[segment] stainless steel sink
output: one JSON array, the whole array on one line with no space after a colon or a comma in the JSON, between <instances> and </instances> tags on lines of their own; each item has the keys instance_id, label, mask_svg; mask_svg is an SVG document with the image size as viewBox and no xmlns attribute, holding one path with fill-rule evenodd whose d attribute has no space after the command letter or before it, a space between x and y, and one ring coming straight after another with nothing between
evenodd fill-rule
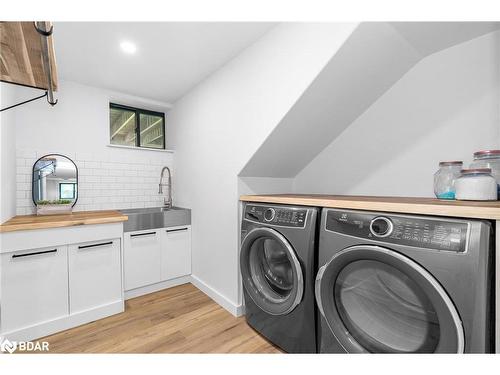
<instances>
[{"instance_id":1,"label":"stainless steel sink","mask_svg":"<svg viewBox=\"0 0 500 375\"><path fill-rule=\"evenodd\" d=\"M119 210L124 214L128 216L128 221L124 221L124 232L128 232L151 229L161 228L174 226L187 225L191 225L191 210L189 209L178 207L167 208L161 207L150 207L148 208L129 209Z\"/></svg>"}]
</instances>

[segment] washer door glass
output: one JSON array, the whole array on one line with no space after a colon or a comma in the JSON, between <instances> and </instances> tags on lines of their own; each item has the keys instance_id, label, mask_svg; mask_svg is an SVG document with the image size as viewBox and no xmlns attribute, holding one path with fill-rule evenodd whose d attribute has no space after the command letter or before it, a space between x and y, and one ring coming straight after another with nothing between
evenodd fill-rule
<instances>
[{"instance_id":1,"label":"washer door glass","mask_svg":"<svg viewBox=\"0 0 500 375\"><path fill-rule=\"evenodd\" d=\"M323 317L335 337L347 352L402 353L464 352L464 335L461 321L454 305L445 291L435 278L416 262L397 252L376 246L353 246L337 253L327 264L320 269L316 282L316 295L319 307Z\"/></svg>"},{"instance_id":2,"label":"washer door glass","mask_svg":"<svg viewBox=\"0 0 500 375\"><path fill-rule=\"evenodd\" d=\"M392 352L411 353L418 352L433 353L437 347L440 337L439 320L435 309L427 296L420 286L396 268L381 262L369 260L359 260L349 264L340 272L334 287L334 299L343 323L357 342L370 352Z\"/></svg>"},{"instance_id":3,"label":"washer door glass","mask_svg":"<svg viewBox=\"0 0 500 375\"><path fill-rule=\"evenodd\" d=\"M303 287L302 272L297 258L293 249L286 239L277 231L267 228L257 228L250 232L243 241L240 257L240 264L244 287L254 302L265 311L274 315L290 313L302 299Z\"/></svg>"}]
</instances>

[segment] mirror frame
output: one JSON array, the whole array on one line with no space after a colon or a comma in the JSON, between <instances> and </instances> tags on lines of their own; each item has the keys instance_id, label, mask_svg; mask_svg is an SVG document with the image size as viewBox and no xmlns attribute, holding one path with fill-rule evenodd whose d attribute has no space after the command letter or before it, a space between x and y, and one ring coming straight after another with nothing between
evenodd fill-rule
<instances>
[{"instance_id":1,"label":"mirror frame","mask_svg":"<svg viewBox=\"0 0 500 375\"><path fill-rule=\"evenodd\" d=\"M78 178L78 168L76 164L72 159L65 155L56 153L51 153L43 156L37 159L33 164L31 176L31 184L32 196L32 200L36 208L37 202L35 201L33 185L33 176L35 171L35 167L38 162L48 156L58 156L63 157L67 159L75 166L76 174L77 193L76 198L73 203L72 206L73 208L77 202L79 197Z\"/></svg>"}]
</instances>

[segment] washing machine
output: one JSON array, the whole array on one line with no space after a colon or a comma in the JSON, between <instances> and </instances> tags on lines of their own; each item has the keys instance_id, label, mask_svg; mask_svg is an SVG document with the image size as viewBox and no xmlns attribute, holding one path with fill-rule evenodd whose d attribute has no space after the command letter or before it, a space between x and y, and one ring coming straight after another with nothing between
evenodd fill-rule
<instances>
[{"instance_id":1,"label":"washing machine","mask_svg":"<svg viewBox=\"0 0 500 375\"><path fill-rule=\"evenodd\" d=\"M324 209L321 218L318 267L315 290L319 313L318 326L319 352L326 353L493 353L494 321L492 227L488 221L394 214L336 209Z\"/></svg>"},{"instance_id":2,"label":"washing machine","mask_svg":"<svg viewBox=\"0 0 500 375\"><path fill-rule=\"evenodd\" d=\"M245 203L242 211L240 265L242 279L246 321L256 331L287 353L316 353L316 310L314 298L314 284L316 271L317 229L318 209L309 207Z\"/></svg>"}]
</instances>

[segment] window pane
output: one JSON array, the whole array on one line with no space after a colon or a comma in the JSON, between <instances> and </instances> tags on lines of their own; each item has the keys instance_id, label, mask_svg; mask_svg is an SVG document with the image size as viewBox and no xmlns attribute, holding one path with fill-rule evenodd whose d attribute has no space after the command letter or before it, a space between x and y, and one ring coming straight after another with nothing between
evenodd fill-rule
<instances>
[{"instance_id":1,"label":"window pane","mask_svg":"<svg viewBox=\"0 0 500 375\"><path fill-rule=\"evenodd\" d=\"M130 146L136 146L136 138L135 127L136 125L135 112L129 110L118 108L111 107L110 110L110 140L111 144L123 145Z\"/></svg>"},{"instance_id":2,"label":"window pane","mask_svg":"<svg viewBox=\"0 0 500 375\"><path fill-rule=\"evenodd\" d=\"M76 184L72 183L60 183L60 194L59 199L75 199L76 195Z\"/></svg>"},{"instance_id":3,"label":"window pane","mask_svg":"<svg viewBox=\"0 0 500 375\"><path fill-rule=\"evenodd\" d=\"M164 121L163 117L154 115L140 113L140 147L156 148L163 149L164 147Z\"/></svg>"}]
</instances>

